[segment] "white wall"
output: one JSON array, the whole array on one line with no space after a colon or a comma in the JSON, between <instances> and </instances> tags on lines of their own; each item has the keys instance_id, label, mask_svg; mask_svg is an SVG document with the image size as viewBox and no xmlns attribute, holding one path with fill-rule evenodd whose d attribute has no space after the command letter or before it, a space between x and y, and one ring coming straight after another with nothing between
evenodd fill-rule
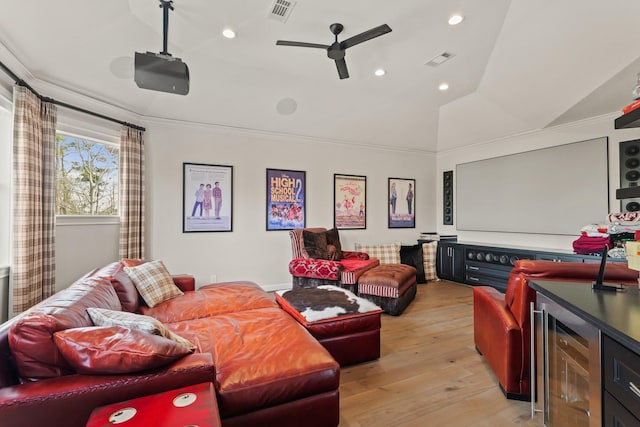
<instances>
[{"instance_id":1,"label":"white wall","mask_svg":"<svg viewBox=\"0 0 640 427\"><path fill-rule=\"evenodd\" d=\"M253 280L268 290L291 285L287 266L291 258L290 241L287 231L265 231L266 205L266 168L306 170L307 226L333 227L333 173L341 173L367 176L367 230L341 230L340 235L344 249L353 249L355 242L378 243L398 241L415 244L420 231L434 231L436 226L436 168L434 155L414 152L384 150L302 138L166 121L153 121L146 125L147 227L147 258L162 259L171 272L194 273L199 284L209 283L211 275L216 275L218 281ZM233 232L182 233L182 162L228 165L233 166ZM416 229L387 229L388 177L416 178Z\"/></svg>"},{"instance_id":2,"label":"white wall","mask_svg":"<svg viewBox=\"0 0 640 427\"><path fill-rule=\"evenodd\" d=\"M619 186L619 155L618 146L619 142L640 138L640 129L614 130L614 121L621 113L608 115L532 132L473 145L468 147L439 152L437 157L438 171L438 191L437 198L439 206L438 211L438 231L442 234L457 234L460 241L521 246L572 251L572 243L579 234L578 229L575 236L561 236L534 234L458 231L455 226L442 226L442 171L455 170L456 164L574 142L605 136L609 137L609 183L610 211L617 212L620 208L620 202L615 199L615 191ZM513 203L526 203L526 194L513 194ZM558 212L563 215L570 215L570 212ZM503 177L507 179L517 179L517 177ZM454 196L454 212L456 207Z\"/></svg>"}]
</instances>

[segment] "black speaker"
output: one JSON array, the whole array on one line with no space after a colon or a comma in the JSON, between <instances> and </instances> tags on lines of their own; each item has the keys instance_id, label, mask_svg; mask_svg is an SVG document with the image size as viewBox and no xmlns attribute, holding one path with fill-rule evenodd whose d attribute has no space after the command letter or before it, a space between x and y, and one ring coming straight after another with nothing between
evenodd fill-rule
<instances>
[{"instance_id":1,"label":"black speaker","mask_svg":"<svg viewBox=\"0 0 640 427\"><path fill-rule=\"evenodd\" d=\"M443 174L443 225L453 225L453 171L444 171Z\"/></svg>"},{"instance_id":2,"label":"black speaker","mask_svg":"<svg viewBox=\"0 0 640 427\"><path fill-rule=\"evenodd\" d=\"M619 143L620 175L620 188L627 188L640 186L640 139L637 140L623 141ZM640 210L640 198L621 199L621 212L634 212Z\"/></svg>"}]
</instances>

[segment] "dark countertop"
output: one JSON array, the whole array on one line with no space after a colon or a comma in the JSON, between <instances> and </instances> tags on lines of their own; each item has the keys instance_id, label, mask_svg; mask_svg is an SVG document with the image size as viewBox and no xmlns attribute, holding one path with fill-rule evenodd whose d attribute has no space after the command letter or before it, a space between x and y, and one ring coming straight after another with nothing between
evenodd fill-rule
<instances>
[{"instance_id":1,"label":"dark countertop","mask_svg":"<svg viewBox=\"0 0 640 427\"><path fill-rule=\"evenodd\" d=\"M539 280L529 280L529 285L535 290L588 321L598 328L604 333L627 347L640 355L640 288L633 286L626 286L623 292L614 292L598 290L592 290L590 284Z\"/></svg>"},{"instance_id":2,"label":"dark countertop","mask_svg":"<svg viewBox=\"0 0 640 427\"><path fill-rule=\"evenodd\" d=\"M441 242L446 243L458 244L468 246L478 246L492 248L496 248L496 250L504 249L517 250L542 253L548 252L549 253L556 253L570 255L578 255L571 249L564 248L558 249L546 248L542 247L538 247L524 246L512 244L489 243L466 241L462 241L444 240Z\"/></svg>"}]
</instances>

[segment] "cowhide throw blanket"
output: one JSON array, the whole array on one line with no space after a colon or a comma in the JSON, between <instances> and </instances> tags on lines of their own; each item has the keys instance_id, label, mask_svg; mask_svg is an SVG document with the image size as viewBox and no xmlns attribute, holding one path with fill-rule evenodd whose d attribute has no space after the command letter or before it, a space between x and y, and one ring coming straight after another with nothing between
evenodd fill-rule
<instances>
[{"instance_id":1,"label":"cowhide throw blanket","mask_svg":"<svg viewBox=\"0 0 640 427\"><path fill-rule=\"evenodd\" d=\"M290 290L276 291L309 322L333 318L343 315L382 310L377 305L342 288L330 285L313 287Z\"/></svg>"}]
</instances>

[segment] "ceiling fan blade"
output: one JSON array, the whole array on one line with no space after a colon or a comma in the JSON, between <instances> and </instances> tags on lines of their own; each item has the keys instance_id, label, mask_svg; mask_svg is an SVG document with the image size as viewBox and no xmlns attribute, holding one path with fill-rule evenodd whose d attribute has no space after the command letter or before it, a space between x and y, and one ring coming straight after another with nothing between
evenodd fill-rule
<instances>
[{"instance_id":1,"label":"ceiling fan blade","mask_svg":"<svg viewBox=\"0 0 640 427\"><path fill-rule=\"evenodd\" d=\"M335 61L340 78L341 79L349 78L349 74L347 68L346 62L344 58L340 58L342 59L336 59Z\"/></svg>"},{"instance_id":2,"label":"ceiling fan blade","mask_svg":"<svg viewBox=\"0 0 640 427\"><path fill-rule=\"evenodd\" d=\"M392 31L390 27L386 24L384 24L379 26L344 40L340 44L340 48L345 49L351 47L376 37L383 35Z\"/></svg>"},{"instance_id":3,"label":"ceiling fan blade","mask_svg":"<svg viewBox=\"0 0 640 427\"><path fill-rule=\"evenodd\" d=\"M302 42L291 41L277 40L276 45L286 46L305 47L318 48L327 49L330 47L327 45L318 44Z\"/></svg>"}]
</instances>

